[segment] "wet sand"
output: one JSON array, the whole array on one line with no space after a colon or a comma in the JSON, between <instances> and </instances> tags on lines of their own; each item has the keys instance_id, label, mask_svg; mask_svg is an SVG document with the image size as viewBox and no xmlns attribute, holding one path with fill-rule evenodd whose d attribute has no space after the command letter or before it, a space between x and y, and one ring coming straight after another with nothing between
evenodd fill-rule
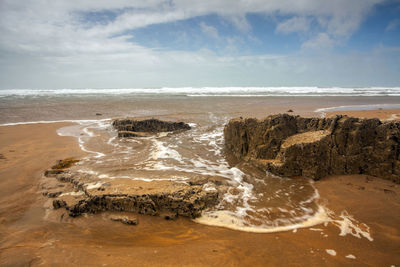
<instances>
[{"instance_id":1,"label":"wet sand","mask_svg":"<svg viewBox=\"0 0 400 267\"><path fill-rule=\"evenodd\" d=\"M340 265L363 266L388 266L400 264L400 192L399 185L377 178L361 175L328 177L315 183L325 207L339 215L345 210L359 221L369 226L373 241L348 235L339 237L340 229L331 223L295 231L264 234L257 234L201 225L184 218L179 218L175 221L167 221L161 218L148 216L139 216L139 226L129 226L110 221L105 214L90 215L74 219L62 214L66 211L59 210L48 213L45 207L49 205L49 200L40 194L40 183L43 171L53 164L55 160L70 157L82 157L83 153L74 138L57 136L55 130L67 124L38 124L0 127L0 158L0 266L50 265L79 265L130 266L134 265L155 266L237 266L241 265L252 266L336 266ZM338 253L334 256L327 253L328 248ZM356 259L346 258L349 254L354 255Z\"/></svg>"},{"instance_id":2,"label":"wet sand","mask_svg":"<svg viewBox=\"0 0 400 267\"><path fill-rule=\"evenodd\" d=\"M378 109L376 110L353 110L343 111L327 112L326 115L328 117L332 117L336 115L345 115L353 117L368 118L377 118L381 120L400 120L400 109Z\"/></svg>"}]
</instances>

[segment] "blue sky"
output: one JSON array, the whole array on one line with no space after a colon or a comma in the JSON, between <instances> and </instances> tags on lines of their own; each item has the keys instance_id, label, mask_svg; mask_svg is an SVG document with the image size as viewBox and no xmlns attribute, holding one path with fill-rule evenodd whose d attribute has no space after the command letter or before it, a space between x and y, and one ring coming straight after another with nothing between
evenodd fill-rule
<instances>
[{"instance_id":1,"label":"blue sky","mask_svg":"<svg viewBox=\"0 0 400 267\"><path fill-rule=\"evenodd\" d=\"M0 88L106 88L236 86L400 86L400 1L370 0L300 0L240 1L220 0L189 1L181 0L156 0L140 1L136 0L92 1L0 0Z\"/></svg>"}]
</instances>

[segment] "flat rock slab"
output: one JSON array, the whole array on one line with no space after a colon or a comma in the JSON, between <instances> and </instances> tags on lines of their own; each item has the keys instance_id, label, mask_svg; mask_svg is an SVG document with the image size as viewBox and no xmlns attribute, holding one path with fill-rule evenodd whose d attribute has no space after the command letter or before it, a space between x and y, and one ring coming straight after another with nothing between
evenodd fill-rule
<instances>
[{"instance_id":1,"label":"flat rock slab","mask_svg":"<svg viewBox=\"0 0 400 267\"><path fill-rule=\"evenodd\" d=\"M325 130L322 130L318 131L312 131L296 134L289 137L284 140L281 146L282 149L287 148L294 145L305 144L316 142L318 142L323 138L329 135L330 131Z\"/></svg>"},{"instance_id":2,"label":"flat rock slab","mask_svg":"<svg viewBox=\"0 0 400 267\"><path fill-rule=\"evenodd\" d=\"M148 181L125 179L120 178L116 179L101 179L95 176L66 170L60 173L46 172L46 177L42 186L44 194L50 197L49 193L57 189L57 195L52 195L54 208L65 208L70 216L78 216L84 213L96 213L104 211L125 211L143 214L164 216L172 219L179 215L194 218L200 216L202 210L213 205L217 204L219 194L217 190L204 190L202 185L192 185L165 180L148 182Z\"/></svg>"}]
</instances>

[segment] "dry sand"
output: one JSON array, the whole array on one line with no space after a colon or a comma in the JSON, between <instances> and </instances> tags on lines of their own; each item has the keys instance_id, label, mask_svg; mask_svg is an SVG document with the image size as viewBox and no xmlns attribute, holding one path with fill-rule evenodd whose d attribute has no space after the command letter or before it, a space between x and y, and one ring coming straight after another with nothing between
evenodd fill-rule
<instances>
[{"instance_id":1,"label":"dry sand","mask_svg":"<svg viewBox=\"0 0 400 267\"><path fill-rule=\"evenodd\" d=\"M357 266L400 266L400 186L378 178L373 178L362 175L328 177L315 183L321 196L321 201L339 216L345 210L359 221L369 226L373 241L348 235L339 237L340 229L332 224L315 226L309 229L268 234L255 234L201 225L184 218L173 221L167 221L161 218L148 216L139 216L139 226L129 226L110 221L107 214L88 215L73 219L64 215L62 209L48 213L45 207L49 205L49 200L40 194L40 182L43 171L53 164L58 159L84 156L74 138L57 136L56 130L66 124L38 124L0 127L0 266L48 265L55 266L63 265L130 266L138 265L149 266L334 266L342 265ZM346 258L349 254L355 255L356 259ZM327 253L334 249L336 256ZM358 114L366 116L367 111Z\"/></svg>"}]
</instances>

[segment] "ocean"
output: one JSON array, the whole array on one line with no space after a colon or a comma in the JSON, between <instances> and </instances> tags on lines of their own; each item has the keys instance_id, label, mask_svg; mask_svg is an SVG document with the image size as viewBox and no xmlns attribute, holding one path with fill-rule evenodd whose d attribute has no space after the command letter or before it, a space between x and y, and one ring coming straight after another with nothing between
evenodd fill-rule
<instances>
[{"instance_id":1,"label":"ocean","mask_svg":"<svg viewBox=\"0 0 400 267\"><path fill-rule=\"evenodd\" d=\"M236 116L251 116L262 117L271 113L285 112L289 109L296 108L298 112L304 112L308 115L315 115L312 111L323 112L325 108L333 109L342 106L346 108L353 105L357 110L361 106L371 107L377 105L381 105L385 108L398 107L400 96L400 87L370 87L366 88L314 87L207 87L199 88L185 87L183 88L127 89L0 89L0 124L42 121L80 120L134 116L169 116L192 113L203 114L211 113L229 117Z\"/></svg>"}]
</instances>

